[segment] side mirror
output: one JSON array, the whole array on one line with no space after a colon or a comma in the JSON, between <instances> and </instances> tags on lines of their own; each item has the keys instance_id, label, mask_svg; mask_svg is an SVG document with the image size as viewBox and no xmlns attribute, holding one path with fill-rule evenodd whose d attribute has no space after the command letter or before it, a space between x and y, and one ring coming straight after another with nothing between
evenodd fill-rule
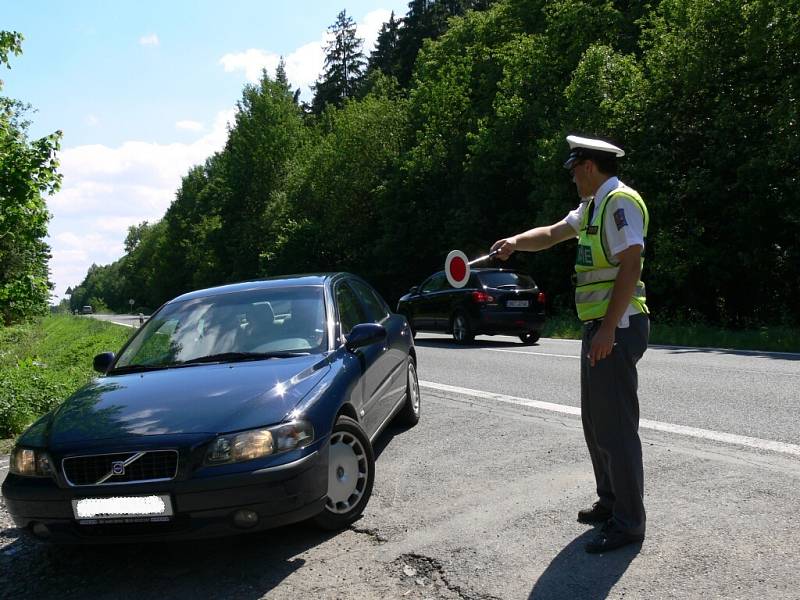
<instances>
[{"instance_id":1,"label":"side mirror","mask_svg":"<svg viewBox=\"0 0 800 600\"><path fill-rule=\"evenodd\" d=\"M383 325L372 323L363 323L353 327L346 339L345 346L348 351L352 352L361 347L367 346L384 340L387 334L385 327Z\"/></svg>"},{"instance_id":2,"label":"side mirror","mask_svg":"<svg viewBox=\"0 0 800 600\"><path fill-rule=\"evenodd\" d=\"M409 293L414 294L416 294L418 291L418 286L413 286L409 289Z\"/></svg>"},{"instance_id":3,"label":"side mirror","mask_svg":"<svg viewBox=\"0 0 800 600\"><path fill-rule=\"evenodd\" d=\"M115 352L105 352L95 356L93 360L93 367L95 371L105 374L109 369L111 365L115 359Z\"/></svg>"}]
</instances>

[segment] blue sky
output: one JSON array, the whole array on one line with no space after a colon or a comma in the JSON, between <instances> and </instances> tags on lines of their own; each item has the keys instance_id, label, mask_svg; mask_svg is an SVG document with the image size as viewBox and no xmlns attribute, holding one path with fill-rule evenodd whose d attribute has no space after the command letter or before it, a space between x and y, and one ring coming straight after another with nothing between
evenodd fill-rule
<instances>
[{"instance_id":1,"label":"blue sky","mask_svg":"<svg viewBox=\"0 0 800 600\"><path fill-rule=\"evenodd\" d=\"M309 86L321 72L325 31L343 8L355 21L368 53L380 27L393 9L398 17L406 13L408 0L345 0L341 5L317 0L292 2L274 0L184 1L139 2L3 0L1 29L23 34L23 55L11 58L11 68L0 73L4 86L0 94L32 104L30 136L36 138L60 129L64 133L61 156L62 190L47 200L50 213L51 277L57 302L68 286L80 284L90 264L107 264L121 257L128 225L161 219L179 185L181 176L224 144L226 127L245 83L255 80L264 66L272 76L279 56L285 57L289 82L310 100Z\"/></svg>"}]
</instances>

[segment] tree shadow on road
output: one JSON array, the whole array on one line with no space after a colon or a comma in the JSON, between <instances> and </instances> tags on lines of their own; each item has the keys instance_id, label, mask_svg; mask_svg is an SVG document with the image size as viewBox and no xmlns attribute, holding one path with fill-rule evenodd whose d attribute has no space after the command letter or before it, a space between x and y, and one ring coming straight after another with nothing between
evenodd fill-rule
<instances>
[{"instance_id":1,"label":"tree shadow on road","mask_svg":"<svg viewBox=\"0 0 800 600\"><path fill-rule=\"evenodd\" d=\"M0 598L92 598L101 599L166 597L171 598L233 598L249 600L264 597L307 563L302 554L334 538L339 533L323 531L306 522L256 533L230 537L180 542L140 543L88 546L51 545L29 538L16 528L0 529L0 542L14 540L0 547ZM392 422L374 442L376 460L395 437L409 431L411 427Z\"/></svg>"},{"instance_id":2,"label":"tree shadow on road","mask_svg":"<svg viewBox=\"0 0 800 600\"><path fill-rule=\"evenodd\" d=\"M586 531L568 545L555 557L536 583L529 596L529 600L602 600L608 597L609 592L618 581L641 550L641 544L633 544L606 554L596 555L586 553L583 546L597 534L597 529Z\"/></svg>"},{"instance_id":3,"label":"tree shadow on road","mask_svg":"<svg viewBox=\"0 0 800 600\"><path fill-rule=\"evenodd\" d=\"M463 350L481 348L506 348L510 347L522 349L538 346L538 343L529 345L524 344L518 341L502 340L497 340L481 338L477 338L472 342L468 344L462 344L455 342L452 338L440 337L418 337L414 339L415 346L438 348L459 349Z\"/></svg>"},{"instance_id":4,"label":"tree shadow on road","mask_svg":"<svg viewBox=\"0 0 800 600\"><path fill-rule=\"evenodd\" d=\"M304 523L248 535L186 542L125 544L104 546L60 546L44 544L21 536L20 530L8 529L0 531L2 538L17 537L0 551L0 597L31 598L137 598L160 597L196 599L201 598L261 598L306 564L298 555L334 537L335 533L325 532Z\"/></svg>"},{"instance_id":5,"label":"tree shadow on road","mask_svg":"<svg viewBox=\"0 0 800 600\"><path fill-rule=\"evenodd\" d=\"M800 361L800 353L760 351L756 350L745 350L705 347L690 347L654 344L650 344L648 348L656 348L665 350L672 354L703 354L725 356L734 356L789 361Z\"/></svg>"}]
</instances>

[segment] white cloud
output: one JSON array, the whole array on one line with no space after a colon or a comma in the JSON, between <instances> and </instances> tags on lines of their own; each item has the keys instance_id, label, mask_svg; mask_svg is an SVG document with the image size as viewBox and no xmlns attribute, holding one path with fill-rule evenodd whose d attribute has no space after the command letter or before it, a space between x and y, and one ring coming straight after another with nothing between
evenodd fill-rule
<instances>
[{"instance_id":1,"label":"white cloud","mask_svg":"<svg viewBox=\"0 0 800 600\"><path fill-rule=\"evenodd\" d=\"M323 71L325 55L324 48L328 44L329 34L326 30L320 34L319 39L303 45L284 57L287 76L292 87L301 89L301 96L308 101L311 96L310 88ZM219 61L226 72L244 71L247 81L254 83L258 82L261 76L262 69L266 69L270 76L274 76L280 57L276 52L252 48L242 52L225 54ZM363 51L367 58L373 49L382 24L390 19L391 11L382 9L368 13L356 26L358 37L364 40Z\"/></svg>"},{"instance_id":2,"label":"white cloud","mask_svg":"<svg viewBox=\"0 0 800 600\"><path fill-rule=\"evenodd\" d=\"M191 143L160 144L130 141L116 148L100 145L87 145L64 149L60 154L60 171L63 176L62 189L48 200L48 207L52 214L47 242L51 245L51 279L55 285L54 293L61 297L68 286L78 285L84 278L91 264L109 264L122 256L128 227L146 221L153 223L160 219L172 201L183 177L192 166L203 163L209 156L222 148L227 138L228 124L233 122L235 110L218 112L212 131Z\"/></svg>"},{"instance_id":3,"label":"white cloud","mask_svg":"<svg viewBox=\"0 0 800 600\"><path fill-rule=\"evenodd\" d=\"M139 38L139 44L145 46L158 46L160 43L158 36L154 33L149 34Z\"/></svg>"},{"instance_id":4,"label":"white cloud","mask_svg":"<svg viewBox=\"0 0 800 600\"><path fill-rule=\"evenodd\" d=\"M389 21L391 15L391 11L383 9L369 12L357 26L358 35L364 40L364 51L365 55L369 56L369 54L374 48L378 35L383 24Z\"/></svg>"},{"instance_id":5,"label":"white cloud","mask_svg":"<svg viewBox=\"0 0 800 600\"><path fill-rule=\"evenodd\" d=\"M270 72L274 72L279 62L280 57L276 54L257 49L249 49L243 52L226 54L222 57L219 62L224 68L225 72L244 71L247 80L254 83L260 79L262 70L266 68Z\"/></svg>"},{"instance_id":6,"label":"white cloud","mask_svg":"<svg viewBox=\"0 0 800 600\"><path fill-rule=\"evenodd\" d=\"M197 132L204 130L204 126L201 122L190 120L182 120L175 123L176 128L182 130Z\"/></svg>"}]
</instances>

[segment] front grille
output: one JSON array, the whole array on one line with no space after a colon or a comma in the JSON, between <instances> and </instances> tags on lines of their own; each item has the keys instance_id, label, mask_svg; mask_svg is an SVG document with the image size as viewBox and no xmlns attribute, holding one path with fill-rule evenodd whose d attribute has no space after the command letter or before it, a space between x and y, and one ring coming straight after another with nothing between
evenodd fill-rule
<instances>
[{"instance_id":1,"label":"front grille","mask_svg":"<svg viewBox=\"0 0 800 600\"><path fill-rule=\"evenodd\" d=\"M105 485L173 479L177 473L178 461L178 454L176 450L159 450L155 451L130 452L85 456L71 457L63 460L63 471L68 483L74 486Z\"/></svg>"}]
</instances>

